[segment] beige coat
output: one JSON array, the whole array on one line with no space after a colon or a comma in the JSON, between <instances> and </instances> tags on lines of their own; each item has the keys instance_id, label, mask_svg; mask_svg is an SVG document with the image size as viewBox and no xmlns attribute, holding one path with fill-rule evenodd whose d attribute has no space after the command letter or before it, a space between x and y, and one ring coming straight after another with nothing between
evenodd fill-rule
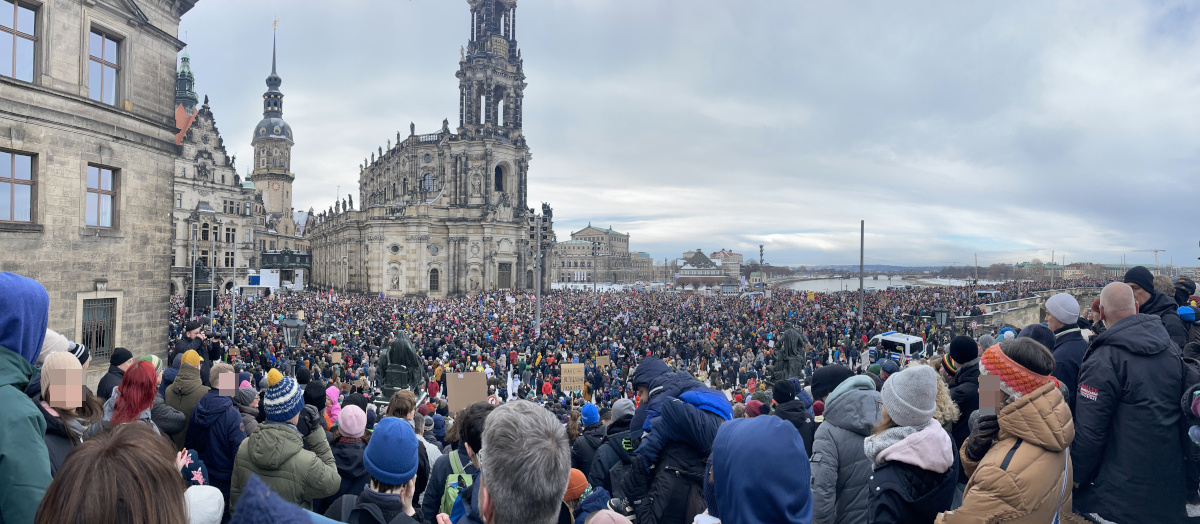
<instances>
[{"instance_id":1,"label":"beige coat","mask_svg":"<svg viewBox=\"0 0 1200 524\"><path fill-rule=\"evenodd\" d=\"M965 489L962 507L942 514L935 521L940 524L1019 522L1050 523L1061 503L1060 519L1064 522L1080 521L1072 514L1072 488L1069 475L1064 493L1064 475L1071 473L1067 468L1069 456L1068 448L1074 437L1074 426L1070 410L1062 395L1053 383L1049 383L1003 408L998 415L1000 429L997 440L979 463L971 462L960 449L964 469L970 477Z\"/></svg>"}]
</instances>

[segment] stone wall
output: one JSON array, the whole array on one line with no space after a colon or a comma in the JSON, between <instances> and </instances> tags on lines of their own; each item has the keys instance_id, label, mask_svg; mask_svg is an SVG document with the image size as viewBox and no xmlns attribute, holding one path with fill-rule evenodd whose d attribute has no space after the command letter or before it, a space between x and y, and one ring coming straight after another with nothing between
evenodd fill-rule
<instances>
[{"instance_id":1,"label":"stone wall","mask_svg":"<svg viewBox=\"0 0 1200 524\"><path fill-rule=\"evenodd\" d=\"M82 343L83 302L88 299L116 299L111 345L128 347L135 355L164 351L167 338L172 173L176 154L172 110L175 55L184 44L175 38L180 17L194 2L140 1L140 12L129 12L125 2L64 0L43 3L38 12L39 39L33 84L0 76L0 149L34 157L34 209L31 223L0 222L0 270L15 272L39 280L50 294L49 327ZM122 70L117 82L118 104L110 106L87 98L87 40L94 26L121 37ZM86 179L89 165L114 169L116 193L112 229L85 226ZM93 362L92 368L106 368L106 362Z\"/></svg>"},{"instance_id":2,"label":"stone wall","mask_svg":"<svg viewBox=\"0 0 1200 524\"><path fill-rule=\"evenodd\" d=\"M1063 292L1069 293L1079 302L1081 315L1085 314L1093 301L1098 298L1102 288L1069 288L1071 289L1043 291L1038 295L1032 297L986 305L988 312L982 316L961 316L954 319L958 332L962 333L969 329L971 321L975 321L980 328L996 328L1011 327L1019 329L1030 324L1041 323L1044 317L1043 305L1048 298L1058 293Z\"/></svg>"}]
</instances>

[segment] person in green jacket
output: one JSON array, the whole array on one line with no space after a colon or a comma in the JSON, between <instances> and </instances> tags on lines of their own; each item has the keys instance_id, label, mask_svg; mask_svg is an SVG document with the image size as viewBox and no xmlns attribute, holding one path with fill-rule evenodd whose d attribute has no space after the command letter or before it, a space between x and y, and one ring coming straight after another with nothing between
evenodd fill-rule
<instances>
[{"instance_id":1,"label":"person in green jacket","mask_svg":"<svg viewBox=\"0 0 1200 524\"><path fill-rule=\"evenodd\" d=\"M232 512L241 493L251 475L255 473L268 487L285 499L311 511L313 499L332 496L339 490L341 479L317 410L314 406L304 406L301 390L292 378L283 376L277 369L271 369L266 377L268 386L263 404L266 420L248 437L241 443L236 455L231 484L229 507ZM307 419L308 435L301 435L296 425L302 415Z\"/></svg>"},{"instance_id":2,"label":"person in green jacket","mask_svg":"<svg viewBox=\"0 0 1200 524\"><path fill-rule=\"evenodd\" d=\"M37 359L44 341L48 320L49 298L46 289L35 280L9 272L1 272L0 277L0 407L0 484L0 524L24 524L33 522L40 502L52 479L48 450L43 439L46 428L45 420L38 408L24 392L35 371L33 364Z\"/></svg>"}]
</instances>

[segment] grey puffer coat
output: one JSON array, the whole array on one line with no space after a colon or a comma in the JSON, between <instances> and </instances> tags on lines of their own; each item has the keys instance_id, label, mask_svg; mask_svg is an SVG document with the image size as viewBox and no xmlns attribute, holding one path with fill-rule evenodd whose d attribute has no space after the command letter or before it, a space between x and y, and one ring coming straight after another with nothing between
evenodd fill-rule
<instances>
[{"instance_id":1,"label":"grey puffer coat","mask_svg":"<svg viewBox=\"0 0 1200 524\"><path fill-rule=\"evenodd\" d=\"M816 431L813 454L810 460L812 476L811 486L813 498L813 524L865 524L869 522L869 486L872 469L871 461L865 456L863 442L880 419L879 394L874 387L874 382L864 374L846 380L828 396L823 421Z\"/></svg>"}]
</instances>

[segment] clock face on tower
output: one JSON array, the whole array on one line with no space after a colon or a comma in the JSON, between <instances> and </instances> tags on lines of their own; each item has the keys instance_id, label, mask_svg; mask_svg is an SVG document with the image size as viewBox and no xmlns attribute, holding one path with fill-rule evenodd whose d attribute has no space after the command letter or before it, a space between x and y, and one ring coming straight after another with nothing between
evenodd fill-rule
<instances>
[{"instance_id":1,"label":"clock face on tower","mask_svg":"<svg viewBox=\"0 0 1200 524\"><path fill-rule=\"evenodd\" d=\"M278 183L274 183L272 187L275 190L279 190L280 188L280 184Z\"/></svg>"}]
</instances>

